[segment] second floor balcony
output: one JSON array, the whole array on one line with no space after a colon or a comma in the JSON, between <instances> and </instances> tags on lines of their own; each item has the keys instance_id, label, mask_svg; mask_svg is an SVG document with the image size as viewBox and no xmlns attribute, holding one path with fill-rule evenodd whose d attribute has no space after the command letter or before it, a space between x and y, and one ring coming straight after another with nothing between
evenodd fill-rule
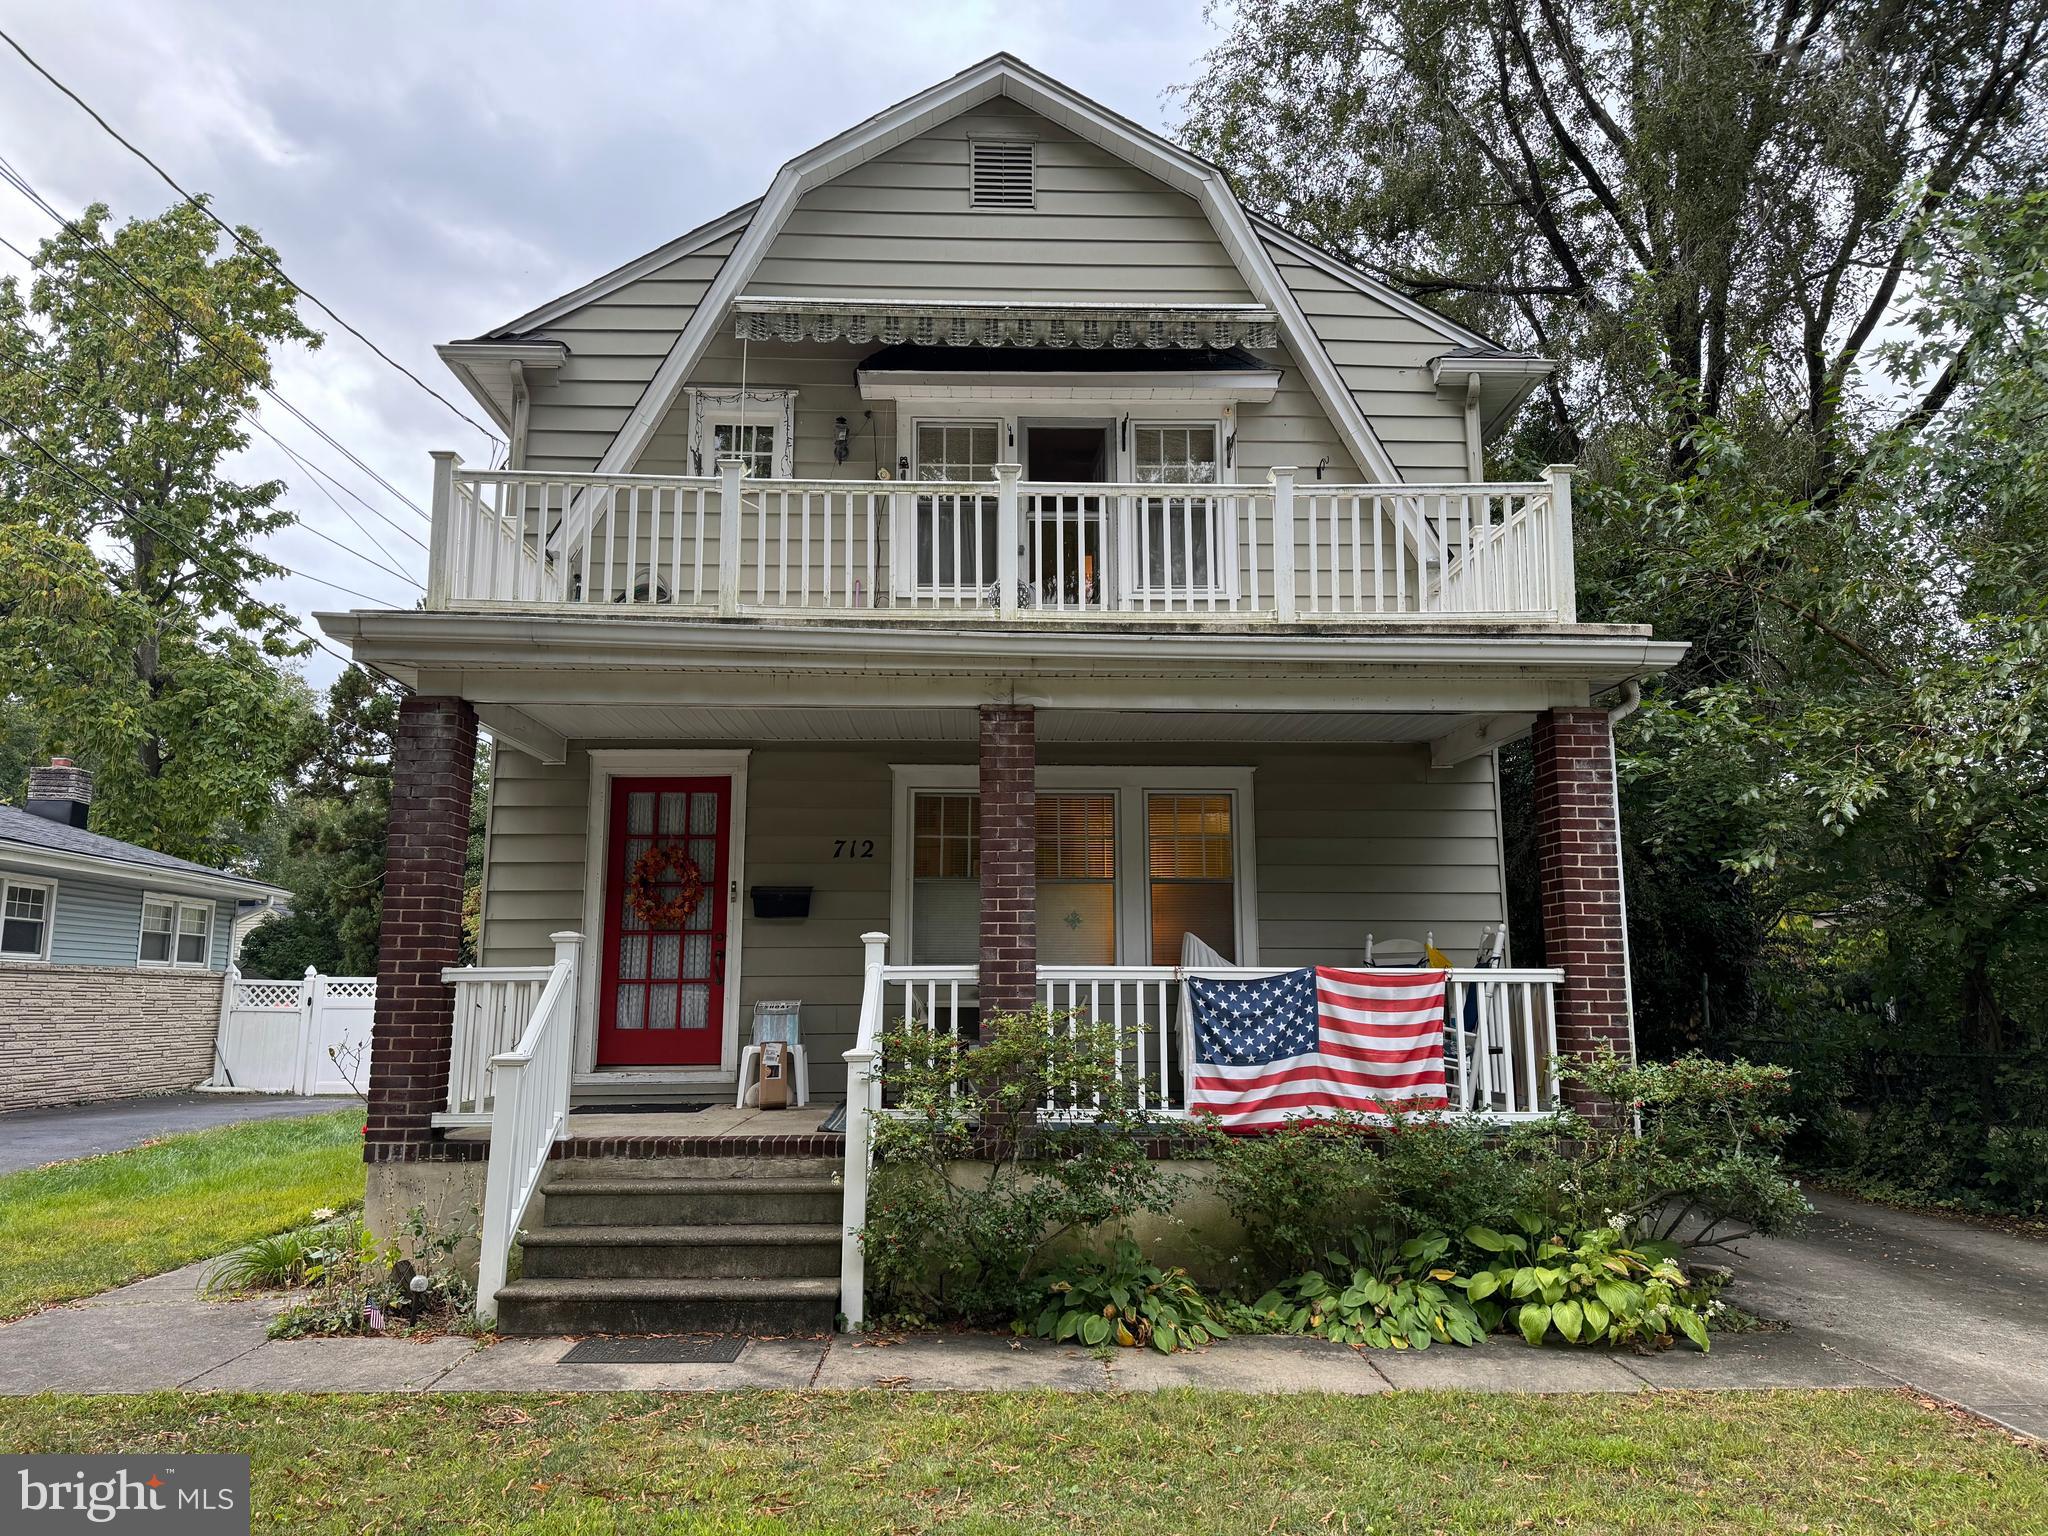
<instances>
[{"instance_id":1,"label":"second floor balcony","mask_svg":"<svg viewBox=\"0 0 2048 1536\"><path fill-rule=\"evenodd\" d=\"M1281 467L1261 483L1052 484L1023 481L1020 465L997 465L992 482L786 480L745 477L740 459L721 460L714 476L601 475L463 468L453 454L436 454L428 607L789 620L1198 623L1394 623L1433 621L1555 625L1576 623L1569 467L1552 467L1540 481L1461 484L1325 484Z\"/></svg>"}]
</instances>

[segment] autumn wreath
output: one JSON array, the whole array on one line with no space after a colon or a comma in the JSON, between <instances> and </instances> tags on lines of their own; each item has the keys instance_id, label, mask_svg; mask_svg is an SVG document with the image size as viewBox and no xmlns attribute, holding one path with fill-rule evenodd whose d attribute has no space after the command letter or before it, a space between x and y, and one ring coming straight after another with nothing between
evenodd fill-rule
<instances>
[{"instance_id":1,"label":"autumn wreath","mask_svg":"<svg viewBox=\"0 0 2048 1536\"><path fill-rule=\"evenodd\" d=\"M645 928L657 931L681 928L701 901L705 882L700 868L679 843L655 843L637 856L627 877L627 905ZM680 881L678 889L663 893L658 883L671 874Z\"/></svg>"}]
</instances>

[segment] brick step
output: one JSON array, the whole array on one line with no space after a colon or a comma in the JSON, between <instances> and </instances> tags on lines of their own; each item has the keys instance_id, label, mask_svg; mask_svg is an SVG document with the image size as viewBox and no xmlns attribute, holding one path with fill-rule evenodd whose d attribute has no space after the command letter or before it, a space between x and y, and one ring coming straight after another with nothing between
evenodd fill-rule
<instances>
[{"instance_id":1,"label":"brick step","mask_svg":"<svg viewBox=\"0 0 2048 1536\"><path fill-rule=\"evenodd\" d=\"M839 1223L843 1212L843 1190L829 1176L741 1178L673 1177L558 1176L546 1185L544 1222L547 1229L589 1226L783 1226L813 1223Z\"/></svg>"},{"instance_id":2,"label":"brick step","mask_svg":"<svg viewBox=\"0 0 2048 1536\"><path fill-rule=\"evenodd\" d=\"M798 1224L648 1225L590 1225L550 1226L527 1233L523 1240L522 1276L538 1279L712 1279L834 1277L839 1273L841 1229L836 1221Z\"/></svg>"},{"instance_id":3,"label":"brick step","mask_svg":"<svg viewBox=\"0 0 2048 1536\"><path fill-rule=\"evenodd\" d=\"M826 1333L834 1326L839 1304L838 1279L793 1277L753 1279L519 1279L499 1291L498 1331L521 1336L714 1332L768 1336Z\"/></svg>"}]
</instances>

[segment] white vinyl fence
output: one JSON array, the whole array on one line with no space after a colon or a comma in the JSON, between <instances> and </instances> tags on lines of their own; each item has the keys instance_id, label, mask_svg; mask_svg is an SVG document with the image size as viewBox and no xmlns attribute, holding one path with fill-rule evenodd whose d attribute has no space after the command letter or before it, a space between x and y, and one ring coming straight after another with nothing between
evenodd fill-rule
<instances>
[{"instance_id":1,"label":"white vinyl fence","mask_svg":"<svg viewBox=\"0 0 2048 1536\"><path fill-rule=\"evenodd\" d=\"M321 1095L367 1093L376 984L374 977L348 978L323 976L311 969L298 981L247 980L231 969L224 986L213 1085L271 1092Z\"/></svg>"}]
</instances>

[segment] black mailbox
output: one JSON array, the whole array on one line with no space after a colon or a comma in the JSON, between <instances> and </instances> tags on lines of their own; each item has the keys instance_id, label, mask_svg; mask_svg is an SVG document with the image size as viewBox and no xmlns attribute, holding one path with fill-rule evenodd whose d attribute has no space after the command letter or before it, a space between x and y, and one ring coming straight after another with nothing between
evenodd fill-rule
<instances>
[{"instance_id":1,"label":"black mailbox","mask_svg":"<svg viewBox=\"0 0 2048 1536\"><path fill-rule=\"evenodd\" d=\"M809 916L813 888L809 886L757 886L749 888L754 916L758 919L801 919Z\"/></svg>"}]
</instances>

